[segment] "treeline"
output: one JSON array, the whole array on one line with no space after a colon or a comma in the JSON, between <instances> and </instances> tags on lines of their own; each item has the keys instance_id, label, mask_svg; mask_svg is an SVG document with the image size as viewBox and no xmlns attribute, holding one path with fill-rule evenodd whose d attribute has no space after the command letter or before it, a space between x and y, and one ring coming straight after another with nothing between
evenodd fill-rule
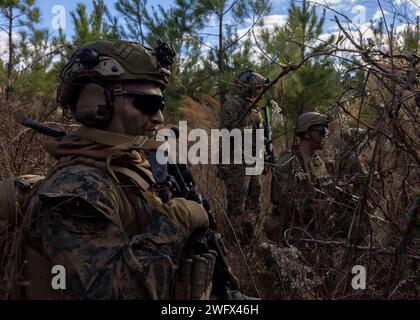
<instances>
[{"instance_id":1,"label":"treeline","mask_svg":"<svg viewBox=\"0 0 420 320\"><path fill-rule=\"evenodd\" d=\"M0 92L3 103L27 103L35 100L46 106L54 105L54 91L59 79L60 69L77 47L85 42L97 39L124 39L137 41L153 48L160 37L174 47L178 55L172 70L173 75L166 93L168 116L176 118L176 111L181 105L183 96L188 96L199 102L203 95L208 95L222 102L231 87L236 74L247 69L252 69L272 79L287 65L300 62L306 57L313 55L295 71L282 77L264 97L265 100L274 99L279 103L289 123L294 123L297 114L303 111L326 110L348 90L350 94L362 90L368 70L355 66L352 55L348 52L337 58L330 50L342 44L343 36L325 35L325 17L327 8L313 5L310 1L290 1L286 22L278 21L274 28L264 25L264 18L272 14L274 5L268 0L237 0L233 1L195 0L175 0L167 9L158 4L148 5L148 0L118 0L113 3L113 15L104 0L92 0L92 10L88 12L86 3L78 3L71 13L71 24L74 34L71 39L67 38L65 29L55 33L41 24L42 14L36 0L0 0L0 27L5 39L2 44L0 60ZM383 23L373 27L376 31L375 38L368 39L377 45L379 35L385 33ZM416 35L405 35L406 43L412 47L418 46L418 29ZM361 113L369 113L368 109Z\"/></svg>"},{"instance_id":2,"label":"treeline","mask_svg":"<svg viewBox=\"0 0 420 320\"><path fill-rule=\"evenodd\" d=\"M152 47L160 37L174 47L178 55L172 70L173 77L166 93L169 111L173 112L180 106L182 94L199 100L202 94L210 95L219 101L224 99L237 73L250 68L272 78L280 71L281 65L300 61L308 53L325 49L329 44L335 41L334 36L319 42L325 23L325 14L306 1L299 3L291 1L286 24L279 23L272 29L264 26L264 17L272 13L273 8L268 0L213 1L209 0L175 0L168 9L158 5L146 6L148 0L119 0L114 3L115 15L111 15L109 8L103 0L92 0L93 9L89 12L85 3L78 3L71 13L71 27L75 32L71 39L66 38L64 29L55 34L48 28L41 25L42 13L34 0L20 1L0 1L0 24L3 32L7 37L1 48L3 55L0 61L0 83L2 95L7 102L40 100L43 104L54 104L54 90L59 78L59 71L74 50L82 43L97 39L125 39L138 41ZM326 107L336 98L343 86L342 75L337 69L331 56L319 56L306 63L297 71L276 86L265 99L274 98L287 110L293 113L298 105L306 111Z\"/></svg>"}]
</instances>

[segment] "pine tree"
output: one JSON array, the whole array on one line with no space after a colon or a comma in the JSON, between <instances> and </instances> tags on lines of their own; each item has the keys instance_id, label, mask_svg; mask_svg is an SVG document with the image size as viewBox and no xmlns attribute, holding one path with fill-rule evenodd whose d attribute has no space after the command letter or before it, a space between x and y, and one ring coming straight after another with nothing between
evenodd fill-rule
<instances>
[{"instance_id":1,"label":"pine tree","mask_svg":"<svg viewBox=\"0 0 420 320\"><path fill-rule=\"evenodd\" d=\"M16 70L20 61L19 57L19 53L17 49L17 41L13 36L17 31L21 31L30 26L39 22L40 15L39 8L35 6L35 0L29 0L19 1L17 0L0 0L0 29L6 33L7 37L7 46L8 56L6 64L6 74L7 78L5 92L5 97L6 101L10 100L14 78L16 77Z\"/></svg>"},{"instance_id":2,"label":"pine tree","mask_svg":"<svg viewBox=\"0 0 420 320\"><path fill-rule=\"evenodd\" d=\"M288 18L285 26L276 26L273 31L269 30L264 31L261 36L264 48L270 59L262 56L263 63L271 67L273 76L278 74L280 67L272 68L273 62L284 64L300 62L306 56L315 52L323 52L335 40L332 36L324 41L320 41L325 19L325 11L318 15L315 6L304 0L300 7L291 0L288 12ZM294 126L297 117L300 113L317 110L324 111L342 91L339 72L335 67L334 60L328 56L320 56L306 62L296 71L288 75L277 85L275 95L286 111L290 126Z\"/></svg>"},{"instance_id":3,"label":"pine tree","mask_svg":"<svg viewBox=\"0 0 420 320\"><path fill-rule=\"evenodd\" d=\"M120 35L117 26L116 18L111 17L108 9L103 0L93 0L93 10L89 15L86 11L86 5L83 3L78 3L75 11L70 12L74 26L75 34L73 37L73 43L77 46L90 41L102 39L111 39L120 38Z\"/></svg>"},{"instance_id":4,"label":"pine tree","mask_svg":"<svg viewBox=\"0 0 420 320\"><path fill-rule=\"evenodd\" d=\"M418 15L416 18L416 22L414 25L406 27L402 34L404 43L402 50L407 53L412 54L417 54L420 49L420 18Z\"/></svg>"},{"instance_id":5,"label":"pine tree","mask_svg":"<svg viewBox=\"0 0 420 320\"><path fill-rule=\"evenodd\" d=\"M14 83L14 91L21 101L42 100L43 103L51 102L53 98L51 94L54 90L56 85L56 78L51 76L49 69L55 54L54 48L51 44L51 37L48 28L40 28L32 25L26 30L19 31L20 39L17 46L20 54L21 66L19 72L19 76Z\"/></svg>"},{"instance_id":6,"label":"pine tree","mask_svg":"<svg viewBox=\"0 0 420 320\"><path fill-rule=\"evenodd\" d=\"M146 28L145 24L144 17L146 13L147 0L120 0L115 3L115 9L123 16L125 23L123 28L121 25L121 33L123 38L128 39L134 39L144 44L146 40Z\"/></svg>"},{"instance_id":7,"label":"pine tree","mask_svg":"<svg viewBox=\"0 0 420 320\"><path fill-rule=\"evenodd\" d=\"M207 36L213 36L217 38L216 46L211 45L207 58L210 63L204 65L209 69L205 71L213 74L215 70L218 77L216 77L218 85L217 91L221 104L225 99L228 88L225 83L232 80L232 73L225 74L227 65L232 62L231 58L233 54L242 44L243 35L238 34L238 26L243 26L246 19L250 19L268 14L271 9L268 1L264 0L249 1L241 0L235 0L231 1L227 0L216 1L212 0L201 0L197 2L196 15L205 17L207 23L212 20L216 20L216 33L212 33ZM212 67L212 63L217 64L217 71ZM234 23L229 23L228 19L232 19Z\"/></svg>"}]
</instances>

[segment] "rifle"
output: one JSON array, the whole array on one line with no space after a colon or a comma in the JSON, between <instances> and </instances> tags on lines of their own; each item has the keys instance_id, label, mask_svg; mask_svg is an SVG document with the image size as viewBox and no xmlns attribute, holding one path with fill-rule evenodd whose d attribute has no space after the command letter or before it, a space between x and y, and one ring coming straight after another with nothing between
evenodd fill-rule
<instances>
[{"instance_id":1,"label":"rifle","mask_svg":"<svg viewBox=\"0 0 420 320\"><path fill-rule=\"evenodd\" d=\"M231 291L239 289L236 284L226 258L226 249L222 241L221 234L219 233L215 218L210 206L209 200L204 196L197 192L195 182L188 166L184 165L168 164L168 172L170 176L174 177L178 186L178 191L182 192L184 189L184 194L178 193L173 195L183 197L189 200L195 201L203 206L207 213L209 221L209 227L204 234L204 242L200 242L203 251L213 250L217 253L213 278L214 289L213 290L214 294L226 298L232 296Z\"/></svg>"},{"instance_id":2,"label":"rifle","mask_svg":"<svg viewBox=\"0 0 420 320\"><path fill-rule=\"evenodd\" d=\"M56 138L62 137L66 135L66 133L47 126L43 124L26 117L24 117L21 122L22 125L28 127L37 131L41 133L42 134L50 136Z\"/></svg>"},{"instance_id":3,"label":"rifle","mask_svg":"<svg viewBox=\"0 0 420 320\"><path fill-rule=\"evenodd\" d=\"M270 163L270 164L274 164L275 162L275 157L273 148L272 137L272 132L269 120L269 107L270 106L266 105L263 109L264 119L264 143L267 156L266 161Z\"/></svg>"},{"instance_id":4,"label":"rifle","mask_svg":"<svg viewBox=\"0 0 420 320\"><path fill-rule=\"evenodd\" d=\"M196 250L206 252L213 249L217 254L216 256L215 267L213 275L213 294L226 299L236 295L238 291L237 279L233 275L226 258L226 249L223 243L209 202L207 198L197 192L196 185L190 168L184 164L172 164L170 160L166 165L158 164L156 158L155 152L151 152L150 163L157 184L163 195L162 199L169 199L169 197L164 195L168 190L173 197L180 197L197 202L206 210L209 221L209 226L204 232L197 235L200 241L194 244ZM179 136L178 128L172 128L176 136ZM192 238L196 238L193 234Z\"/></svg>"}]
</instances>

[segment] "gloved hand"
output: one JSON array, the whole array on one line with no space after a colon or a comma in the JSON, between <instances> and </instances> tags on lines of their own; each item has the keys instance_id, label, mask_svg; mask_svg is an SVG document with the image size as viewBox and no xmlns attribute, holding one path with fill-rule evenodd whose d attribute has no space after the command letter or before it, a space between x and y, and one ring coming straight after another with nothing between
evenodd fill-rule
<instances>
[{"instance_id":1,"label":"gloved hand","mask_svg":"<svg viewBox=\"0 0 420 320\"><path fill-rule=\"evenodd\" d=\"M203 207L195 201L187 200L183 198L174 198L165 205L168 207L166 211L167 215L178 224L182 225L183 227L191 233L196 229L209 226L209 222L207 213Z\"/></svg>"}]
</instances>

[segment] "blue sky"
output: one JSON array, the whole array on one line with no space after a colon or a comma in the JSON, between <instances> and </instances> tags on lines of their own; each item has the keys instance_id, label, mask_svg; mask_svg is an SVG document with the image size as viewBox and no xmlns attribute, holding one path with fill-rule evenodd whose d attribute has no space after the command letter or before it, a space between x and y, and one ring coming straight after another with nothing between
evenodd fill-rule
<instances>
[{"instance_id":1,"label":"blue sky","mask_svg":"<svg viewBox=\"0 0 420 320\"><path fill-rule=\"evenodd\" d=\"M345 14L355 23L364 26L367 30L370 19L371 20L381 16L377 0L311 0L320 4L327 4L337 11ZM71 11L75 10L77 3L82 3L86 4L88 12L92 10L92 0L67 1L63 0L35 0L36 4L40 7L41 11L42 25L49 28L53 34L57 32L52 26L58 22L60 15L52 11L57 8L63 11L65 19L65 25L64 32L68 39L72 38L74 32L70 15ZM420 17L420 0L379 0L385 12L389 25L393 18L392 14L397 9L402 12L406 11L414 22L416 15ZM288 0L271 0L273 10L269 16L264 17L265 26L269 28L276 24L284 24L287 17L287 11L290 1ZM337 28L333 19L333 11L327 11L326 22L324 28L324 36L337 32ZM171 0L148 0L149 7L159 4L167 8L175 1ZM5 54L7 39L6 34L0 31L0 54ZM117 14L114 8L115 0L105 0L106 5L113 15ZM213 37L208 37L204 40L215 48L217 38ZM247 25L244 25L239 28L241 33L249 29ZM402 24L397 18L396 24L397 26ZM214 27L206 30L211 32L215 30ZM366 32L367 37L372 33ZM301 2L297 0L294 2L298 3ZM401 25L399 31L403 29Z\"/></svg>"},{"instance_id":2,"label":"blue sky","mask_svg":"<svg viewBox=\"0 0 420 320\"><path fill-rule=\"evenodd\" d=\"M376 0L314 0L321 4L325 3L350 17L353 21L367 22L379 14L379 7ZM62 6L65 10L66 24L65 33L69 39L74 33L69 12L75 9L77 3L85 3L90 13L92 6L92 0L76 1L54 0L39 0L35 2L41 7L42 20L42 25L49 27L53 32L52 23L57 20L57 14L52 13L53 8L57 6ZM393 12L392 5L403 6L408 4L411 14L417 12L420 16L420 0L381 0L381 4L383 5L386 12ZM266 21L278 21L287 14L287 10L289 6L289 0L272 0L273 13L273 18ZM149 6L160 4L167 8L173 1L171 0L163 0L157 1L149 0ZM334 24L327 18L325 28L325 32L330 32L334 31ZM114 7L115 0L106 0L105 2L112 13L116 14Z\"/></svg>"},{"instance_id":3,"label":"blue sky","mask_svg":"<svg viewBox=\"0 0 420 320\"><path fill-rule=\"evenodd\" d=\"M54 32L54 28L52 28L52 23L57 13L53 14L53 8L57 6L61 6L65 9L66 15L65 21L66 27L64 30L67 37L70 38L74 33L70 12L75 10L77 3L82 3L86 4L87 10L90 13L93 7L91 0L68 1L64 0L36 0L36 4L40 7L42 18L42 25L49 27ZM154 5L158 3L165 7L169 7L173 0L161 0L157 1L149 0L149 6ZM114 8L115 0L106 0L105 3L110 11L111 14L116 15L117 13Z\"/></svg>"}]
</instances>

